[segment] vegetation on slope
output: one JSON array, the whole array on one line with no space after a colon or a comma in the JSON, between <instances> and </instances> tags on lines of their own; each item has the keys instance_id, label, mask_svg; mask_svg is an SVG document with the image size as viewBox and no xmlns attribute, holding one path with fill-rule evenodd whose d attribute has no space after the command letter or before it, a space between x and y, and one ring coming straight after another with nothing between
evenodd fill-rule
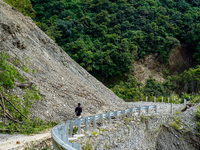
<instances>
[{"instance_id":1,"label":"vegetation on slope","mask_svg":"<svg viewBox=\"0 0 200 150\"><path fill-rule=\"evenodd\" d=\"M39 90L32 84L27 83L24 77L16 70L15 66L11 65L8 61L8 56L4 53L0 51L0 115L2 119L2 122L0 122L0 131L7 132L16 132L29 134L32 133L37 133L37 132L55 125L55 123L46 123L38 118L33 119L35 120L30 120L29 117L30 112L29 111L32 105L35 100L40 100L41 98L39 94ZM15 95L12 93L12 89L16 86L16 81L18 84L18 86L22 87L23 93L22 91L22 95ZM29 71L24 67L26 66L22 65L22 70ZM14 63L15 64L19 64L18 60L17 59Z\"/></svg>"},{"instance_id":2,"label":"vegetation on slope","mask_svg":"<svg viewBox=\"0 0 200 150\"><path fill-rule=\"evenodd\" d=\"M199 136L200 134L200 108L198 107L197 106L197 110L195 114L196 128L198 132Z\"/></svg>"}]
</instances>

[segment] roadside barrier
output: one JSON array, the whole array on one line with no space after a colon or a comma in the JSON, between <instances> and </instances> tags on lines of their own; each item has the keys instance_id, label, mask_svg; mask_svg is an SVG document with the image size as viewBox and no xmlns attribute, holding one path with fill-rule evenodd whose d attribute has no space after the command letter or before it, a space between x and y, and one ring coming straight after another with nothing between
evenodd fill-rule
<instances>
[{"instance_id":1,"label":"roadside barrier","mask_svg":"<svg viewBox=\"0 0 200 150\"><path fill-rule=\"evenodd\" d=\"M101 126L104 126L104 119L107 119L109 124L111 123L111 119L114 118L115 118L116 121L118 121L120 116L121 116L124 118L127 116L133 116L133 112L138 112L139 117L140 116L143 109L144 110L147 112L147 115L150 111L150 109L154 109L156 114L157 112L157 105L149 105L151 106L146 106L131 108L124 110L110 112L87 117L82 117L84 118L78 119L68 120L59 124L53 128L51 132L53 143L54 149L57 150L80 150L80 146L82 146L78 143L72 143L68 141L70 140L68 139L73 138L73 130L74 126L77 126L78 127L77 134L74 136L78 137L81 136L81 124L84 124L85 126L85 132L87 132L89 127L88 123L91 122L92 122L93 128L94 131L96 128L96 120L99 120L101 124Z\"/></svg>"}]
</instances>

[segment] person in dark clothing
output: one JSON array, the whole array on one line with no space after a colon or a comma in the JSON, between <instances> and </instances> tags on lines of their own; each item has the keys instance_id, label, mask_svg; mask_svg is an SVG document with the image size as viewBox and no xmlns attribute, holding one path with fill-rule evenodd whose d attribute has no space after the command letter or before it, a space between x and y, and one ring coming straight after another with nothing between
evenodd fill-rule
<instances>
[{"instance_id":1,"label":"person in dark clothing","mask_svg":"<svg viewBox=\"0 0 200 150\"><path fill-rule=\"evenodd\" d=\"M78 103L78 107L75 108L75 113L77 117L77 118L81 118L82 108L80 107L81 105L82 104Z\"/></svg>"}]
</instances>

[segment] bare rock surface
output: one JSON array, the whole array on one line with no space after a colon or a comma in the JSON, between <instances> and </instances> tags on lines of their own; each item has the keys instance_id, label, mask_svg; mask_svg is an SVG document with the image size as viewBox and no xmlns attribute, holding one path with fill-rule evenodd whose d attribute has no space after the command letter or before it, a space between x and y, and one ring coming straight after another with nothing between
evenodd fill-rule
<instances>
[{"instance_id":1,"label":"bare rock surface","mask_svg":"<svg viewBox=\"0 0 200 150\"><path fill-rule=\"evenodd\" d=\"M147 79L151 78L151 77L157 81L162 82L166 81L165 80L163 76L162 71L161 65L158 60L159 59L159 55L157 54L150 54L152 55L148 55L143 58L140 59L134 62L134 72L132 73L137 79L139 81L144 84L145 83Z\"/></svg>"},{"instance_id":2,"label":"bare rock surface","mask_svg":"<svg viewBox=\"0 0 200 150\"><path fill-rule=\"evenodd\" d=\"M59 122L65 120L74 118L74 109L80 101L83 108L83 116L114 110L119 110L127 107L126 103L100 82L92 76L85 70L69 57L67 53L62 50L59 46L42 31L40 30L30 18L24 16L2 1L0 1L0 50L7 53L10 57L10 62L14 64L14 62L19 61L19 65L15 65L21 74L25 76L27 81L37 86L40 90L42 100L34 103L33 107L31 110L31 118L38 117L47 121L57 121ZM22 89L16 86L16 87L12 92L18 95L22 94ZM28 73L23 71L21 67L24 63L30 71Z\"/></svg>"}]
</instances>

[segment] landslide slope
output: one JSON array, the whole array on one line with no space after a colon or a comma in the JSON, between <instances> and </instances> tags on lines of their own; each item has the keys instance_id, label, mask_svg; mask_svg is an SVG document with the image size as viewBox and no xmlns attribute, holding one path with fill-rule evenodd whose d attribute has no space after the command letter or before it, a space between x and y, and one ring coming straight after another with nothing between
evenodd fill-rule
<instances>
[{"instance_id":1,"label":"landslide slope","mask_svg":"<svg viewBox=\"0 0 200 150\"><path fill-rule=\"evenodd\" d=\"M40 89L40 93L42 100L34 103L32 109L30 110L31 114L31 118L38 117L47 121L60 121L73 118L74 116L74 109L79 101L83 108L83 116L113 110L117 110L126 107L126 105L123 100L118 97L110 90L92 76L75 62L52 40L42 31L37 26L29 17L24 16L8 5L1 0L0 1L0 51L6 52L10 57L9 61L14 65L26 79L28 83L32 83ZM11 92L19 96L24 91L20 86L16 86ZM23 71L22 66L24 65L30 70L28 73ZM15 64L17 60L18 64Z\"/></svg>"}]
</instances>

